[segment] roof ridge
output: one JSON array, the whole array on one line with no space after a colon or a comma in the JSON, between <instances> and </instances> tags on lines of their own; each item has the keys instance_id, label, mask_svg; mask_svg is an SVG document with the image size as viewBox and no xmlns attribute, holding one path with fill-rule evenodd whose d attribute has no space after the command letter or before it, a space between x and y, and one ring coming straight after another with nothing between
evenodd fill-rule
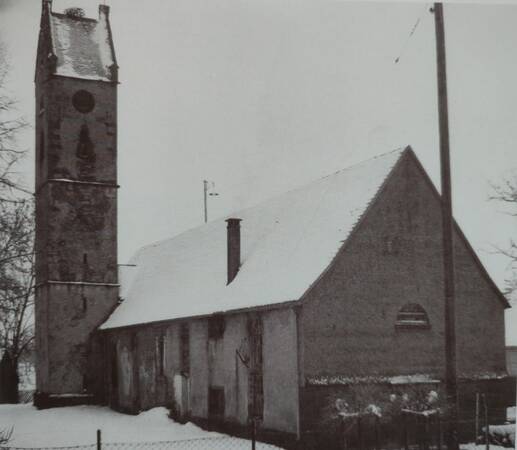
<instances>
[{"instance_id":1,"label":"roof ridge","mask_svg":"<svg viewBox=\"0 0 517 450\"><path fill-rule=\"evenodd\" d=\"M241 213L261 206L271 201L282 197L289 194L308 187L324 180L330 177L365 164L374 160L382 158L395 153L403 153L409 146L404 147L400 147L371 157L360 161L336 171L310 181L306 183L264 199L250 206L239 209L232 213L223 215L206 223L189 228L177 234L161 239L152 242L144 245L136 250L129 259L129 262L136 259L141 253L148 249L170 241L193 231L204 228L221 220L222 219L237 215L236 213Z\"/></svg>"},{"instance_id":2,"label":"roof ridge","mask_svg":"<svg viewBox=\"0 0 517 450\"><path fill-rule=\"evenodd\" d=\"M319 178L309 182L305 185L311 184L320 180L322 180L336 174L352 169L364 164L383 157L390 155L394 153L401 153L408 147L397 147L399 148L382 153L378 154L366 159L357 162L351 165L344 167L343 168ZM292 189L296 191L296 188Z\"/></svg>"},{"instance_id":3,"label":"roof ridge","mask_svg":"<svg viewBox=\"0 0 517 450\"><path fill-rule=\"evenodd\" d=\"M315 178L303 184L299 185L275 195L266 198L250 206L240 209L236 212L246 211L293 192L303 189L322 181L330 177L358 167L374 160L382 158L397 152L402 153L407 147L402 147L382 153L360 161L318 178ZM224 217L230 217L231 214L227 215L224 215L207 223L211 223Z\"/></svg>"}]
</instances>

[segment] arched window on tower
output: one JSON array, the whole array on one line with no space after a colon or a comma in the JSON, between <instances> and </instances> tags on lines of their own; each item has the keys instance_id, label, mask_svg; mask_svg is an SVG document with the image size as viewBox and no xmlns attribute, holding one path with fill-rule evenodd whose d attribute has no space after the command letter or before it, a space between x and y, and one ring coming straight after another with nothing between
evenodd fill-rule
<instances>
[{"instance_id":1,"label":"arched window on tower","mask_svg":"<svg viewBox=\"0 0 517 450\"><path fill-rule=\"evenodd\" d=\"M411 329L425 329L430 328L429 320L427 314L425 310L421 305L414 303L407 303L398 312L395 326L398 328Z\"/></svg>"}]
</instances>

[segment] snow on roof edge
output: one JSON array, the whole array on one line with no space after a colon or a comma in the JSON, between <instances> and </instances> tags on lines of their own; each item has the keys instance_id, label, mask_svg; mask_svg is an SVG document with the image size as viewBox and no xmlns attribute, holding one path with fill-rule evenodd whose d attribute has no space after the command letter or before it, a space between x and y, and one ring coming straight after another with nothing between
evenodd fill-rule
<instances>
[{"instance_id":1,"label":"snow on roof edge","mask_svg":"<svg viewBox=\"0 0 517 450\"><path fill-rule=\"evenodd\" d=\"M306 195L308 189L319 189L323 186L334 183L336 179L344 178L349 179L344 172L354 169L361 171L362 170L359 166L370 164L375 160L392 155L394 156L386 160L386 163L381 163L382 170L374 183L370 182L370 193L367 197L363 197L362 203L360 203L360 209L353 212L354 220L348 223L349 228L344 231L343 240L337 241L333 245L334 249L327 260L320 261L319 270L317 274L313 272L306 275L303 289L296 292L296 295L285 295L286 291L271 296L271 292L267 298L246 300L245 304L241 303L235 304L222 301L215 295L212 299L213 303L201 310L195 310L191 308L188 312L180 312L182 303L186 301L182 296L178 297L168 293L169 302L173 302L179 307L168 314L164 312L160 317L146 318L138 316L137 318L127 319L127 313L128 305L124 302L116 308L110 317L99 327L104 330L108 329L128 327L148 323L154 323L196 317L205 317L215 313L230 313L273 305L278 306L300 301L308 290L310 290L320 277L322 273L326 272L343 246L367 212L371 203L373 203L395 167L410 147L405 147L393 150L359 162L321 178L315 180L311 182L263 201L251 207L238 211L242 215L252 215L265 206L266 210L272 203L285 201L285 197L291 197L296 196L297 191L303 191ZM160 240L142 247L136 251L129 262L136 263L143 258L143 264L142 269L144 272L149 269L150 259L152 264L152 260L156 257L160 258L159 254L166 247L178 241L186 242L187 246L196 245L191 239L205 235L213 237L214 229L224 222L219 218L208 223L185 231L171 238ZM127 293L131 294L134 280L139 278L139 283L143 282L141 276L136 269L128 284L120 283L127 288L120 295ZM182 261L182 255L174 253L171 257L174 259L166 262L167 266L171 263L173 264L169 268L173 272L168 272L175 276L176 274L173 267L176 264L184 265L186 261ZM143 298L137 299L133 298L129 308L133 307L133 316L135 308L134 302L144 302ZM137 292L140 288L140 296L148 297L146 293L142 294L140 286L136 285ZM192 296L196 296L195 292L189 291L187 295ZM156 299L147 299L145 301L150 301L156 303ZM357 172L352 176L352 180L357 177ZM121 317L120 310L121 306L124 311ZM265 245L267 246L267 241L266 244L260 244L259 249ZM170 309L170 305L165 304L166 309ZM246 264L244 257L243 262L243 269ZM179 280L180 286L183 280ZM172 290L176 289L172 284ZM161 261L162 266L165 261ZM195 291L196 287L191 287ZM192 238L189 234L193 234Z\"/></svg>"}]
</instances>

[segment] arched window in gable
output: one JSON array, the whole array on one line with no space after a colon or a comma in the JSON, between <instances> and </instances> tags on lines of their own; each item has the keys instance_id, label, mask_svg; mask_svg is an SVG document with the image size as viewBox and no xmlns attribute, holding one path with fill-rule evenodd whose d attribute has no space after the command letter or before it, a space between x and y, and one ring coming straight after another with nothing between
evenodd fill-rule
<instances>
[{"instance_id":1,"label":"arched window in gable","mask_svg":"<svg viewBox=\"0 0 517 450\"><path fill-rule=\"evenodd\" d=\"M414 303L408 303L399 310L397 315L396 324L395 324L397 328L406 328L410 329L419 328L429 328L430 324L429 319L425 310L421 305Z\"/></svg>"}]
</instances>

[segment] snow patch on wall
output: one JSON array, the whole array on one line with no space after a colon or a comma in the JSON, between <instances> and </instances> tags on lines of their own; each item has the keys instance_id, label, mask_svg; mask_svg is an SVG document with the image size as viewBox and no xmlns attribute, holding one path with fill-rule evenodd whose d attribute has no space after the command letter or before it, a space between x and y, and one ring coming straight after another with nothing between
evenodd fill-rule
<instances>
[{"instance_id":1,"label":"snow patch on wall","mask_svg":"<svg viewBox=\"0 0 517 450\"><path fill-rule=\"evenodd\" d=\"M375 384L390 384L394 385L413 384L431 384L440 383L440 380L433 376L428 374L415 374L411 375L401 375L389 377L379 376L367 376L359 377L338 375L330 376L326 376L308 377L306 380L308 385L319 386L341 385L362 384L366 384L370 383Z\"/></svg>"}]
</instances>

